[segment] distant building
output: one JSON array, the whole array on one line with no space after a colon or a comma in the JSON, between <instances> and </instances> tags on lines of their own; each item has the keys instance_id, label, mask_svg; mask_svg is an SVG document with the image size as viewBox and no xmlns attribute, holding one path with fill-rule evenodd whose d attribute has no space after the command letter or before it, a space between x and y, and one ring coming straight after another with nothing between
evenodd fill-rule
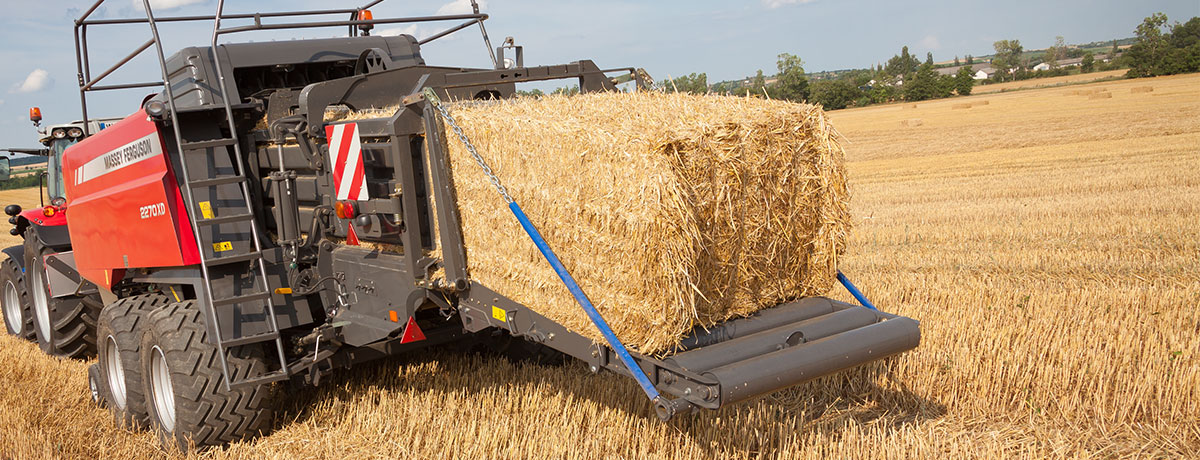
<instances>
[{"instance_id":1,"label":"distant building","mask_svg":"<svg viewBox=\"0 0 1200 460\"><path fill-rule=\"evenodd\" d=\"M973 77L974 80L985 80L991 78L997 71L997 69L988 65L986 65L976 71Z\"/></svg>"},{"instance_id":2,"label":"distant building","mask_svg":"<svg viewBox=\"0 0 1200 460\"><path fill-rule=\"evenodd\" d=\"M969 68L974 74L972 79L979 80L984 80L989 78L997 71L988 63L976 63L974 64L946 67L934 69L939 75L945 75L952 76L956 75L961 68Z\"/></svg>"},{"instance_id":3,"label":"distant building","mask_svg":"<svg viewBox=\"0 0 1200 460\"><path fill-rule=\"evenodd\" d=\"M1080 66L1083 58L1073 58L1056 61L1054 67L1069 67ZM1049 70L1053 67L1049 63L1043 62L1033 67L1032 70L1037 71L1044 71Z\"/></svg>"}]
</instances>

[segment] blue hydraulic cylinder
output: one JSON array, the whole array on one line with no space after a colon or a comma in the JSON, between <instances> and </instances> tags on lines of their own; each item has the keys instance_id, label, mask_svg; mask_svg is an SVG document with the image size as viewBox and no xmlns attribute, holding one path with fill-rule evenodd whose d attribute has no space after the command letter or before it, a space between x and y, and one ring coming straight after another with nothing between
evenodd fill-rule
<instances>
[{"instance_id":1,"label":"blue hydraulic cylinder","mask_svg":"<svg viewBox=\"0 0 1200 460\"><path fill-rule=\"evenodd\" d=\"M606 321L596 309L581 288L565 268L536 228L521 209L517 203L509 202L510 209L539 250L550 264L595 325L600 331L611 348L615 350L618 356L647 395L652 401L657 400L660 395L640 366L635 362L623 344L616 336Z\"/></svg>"},{"instance_id":2,"label":"blue hydraulic cylinder","mask_svg":"<svg viewBox=\"0 0 1200 460\"><path fill-rule=\"evenodd\" d=\"M861 291L859 291L839 269L836 276L838 280L857 301L863 306L872 310L878 310L865 296Z\"/></svg>"}]
</instances>

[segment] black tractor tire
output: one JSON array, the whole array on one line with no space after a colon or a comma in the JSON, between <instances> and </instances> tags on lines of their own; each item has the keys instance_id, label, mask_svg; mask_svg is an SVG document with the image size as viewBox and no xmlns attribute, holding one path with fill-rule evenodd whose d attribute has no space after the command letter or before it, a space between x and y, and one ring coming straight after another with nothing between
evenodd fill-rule
<instances>
[{"instance_id":1,"label":"black tractor tire","mask_svg":"<svg viewBox=\"0 0 1200 460\"><path fill-rule=\"evenodd\" d=\"M43 259L54 252L48 248L41 248L26 266L26 273L34 319L35 336L40 347L47 354L75 359L87 359L95 355L96 349L95 327L96 319L103 305L98 295L51 298L48 287Z\"/></svg>"},{"instance_id":2,"label":"black tractor tire","mask_svg":"<svg viewBox=\"0 0 1200 460\"><path fill-rule=\"evenodd\" d=\"M93 364L88 366L87 376L88 378L89 391L92 401L100 407L104 408L108 406L111 394L108 389L106 382L103 378L98 364Z\"/></svg>"},{"instance_id":3,"label":"black tractor tire","mask_svg":"<svg viewBox=\"0 0 1200 460\"><path fill-rule=\"evenodd\" d=\"M186 451L193 447L217 446L261 433L271 426L278 390L275 384L269 383L235 386L230 391L226 389L216 346L207 341L208 333L199 305L193 300L170 304L151 313L140 349L144 391L150 415L149 419L164 447ZM267 370L262 347L249 345L231 348L226 355L231 379L237 381L265 374Z\"/></svg>"},{"instance_id":4,"label":"black tractor tire","mask_svg":"<svg viewBox=\"0 0 1200 460\"><path fill-rule=\"evenodd\" d=\"M0 264L0 314L2 314L6 332L11 335L30 341L35 340L34 322L29 296L22 269L11 257L6 257Z\"/></svg>"},{"instance_id":5,"label":"black tractor tire","mask_svg":"<svg viewBox=\"0 0 1200 460\"><path fill-rule=\"evenodd\" d=\"M157 292L141 295L123 298L105 307L100 314L97 324L97 342L98 366L109 392L108 407L118 427L137 429L147 427L149 416L144 395L140 359L140 347L150 312L170 304L170 298Z\"/></svg>"}]
</instances>

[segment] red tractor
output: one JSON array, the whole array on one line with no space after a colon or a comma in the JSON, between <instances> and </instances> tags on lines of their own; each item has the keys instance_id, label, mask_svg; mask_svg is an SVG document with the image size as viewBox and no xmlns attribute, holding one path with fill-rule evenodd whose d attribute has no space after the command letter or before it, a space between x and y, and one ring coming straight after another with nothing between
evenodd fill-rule
<instances>
[{"instance_id":1,"label":"red tractor","mask_svg":"<svg viewBox=\"0 0 1200 460\"><path fill-rule=\"evenodd\" d=\"M41 127L41 110L35 107L30 110L30 119L38 129L42 149L6 149L10 152L46 156L48 166L39 181L41 201L38 207L25 210L18 204L9 204L4 209L12 226L10 233L24 238L25 244L2 249L7 256L0 264L0 297L6 332L28 340L36 340L44 352L54 355L75 358L85 358L95 354L95 320L103 305L93 284L81 281L74 284L48 281L52 274L58 282L60 270L46 270L47 262L62 267L64 262L55 256L71 250L70 236L67 229L66 198L62 166L63 157L67 149L87 137L86 133L98 132L118 120L100 119L85 123L81 121Z\"/></svg>"}]
</instances>

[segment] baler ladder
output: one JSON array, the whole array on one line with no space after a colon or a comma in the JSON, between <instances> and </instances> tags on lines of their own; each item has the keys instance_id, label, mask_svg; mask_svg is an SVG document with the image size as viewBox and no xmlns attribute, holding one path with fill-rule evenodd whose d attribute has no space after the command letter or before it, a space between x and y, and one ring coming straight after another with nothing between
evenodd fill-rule
<instances>
[{"instance_id":1,"label":"baler ladder","mask_svg":"<svg viewBox=\"0 0 1200 460\"><path fill-rule=\"evenodd\" d=\"M179 117L171 85L163 85L180 156L179 169L182 174L183 195L201 261L200 266L203 282L203 292L197 292L198 301L213 334L227 389L238 386L285 380L289 374L282 338L276 320L256 216L251 199L245 166L220 57L214 59L222 94L223 113L230 135L225 138L194 140L185 140L181 133ZM229 369L226 352L229 348L273 341L276 347L279 364L278 370L234 380ZM219 312L222 306L231 309L238 305L260 304L265 307L267 331L226 340L221 332ZM257 271L257 285L252 292L223 298L215 298L210 268L248 262L248 275ZM239 184L242 201L240 205L221 207L235 213L217 217L208 203L197 203L194 192L197 188ZM238 252L213 240L218 233L216 225L248 222L251 232L252 250ZM233 150L233 174L217 175L216 168L206 168L201 171L189 171L188 158L199 155L215 157L217 152L227 154L230 146ZM164 81L169 81L161 43L149 0L143 0L144 7L158 53ZM223 1L218 4L211 45L215 56ZM214 248L213 252L227 253L219 257L205 258L206 248ZM201 228L212 228L211 232L202 232ZM200 173L200 177L192 177L196 173Z\"/></svg>"}]
</instances>

